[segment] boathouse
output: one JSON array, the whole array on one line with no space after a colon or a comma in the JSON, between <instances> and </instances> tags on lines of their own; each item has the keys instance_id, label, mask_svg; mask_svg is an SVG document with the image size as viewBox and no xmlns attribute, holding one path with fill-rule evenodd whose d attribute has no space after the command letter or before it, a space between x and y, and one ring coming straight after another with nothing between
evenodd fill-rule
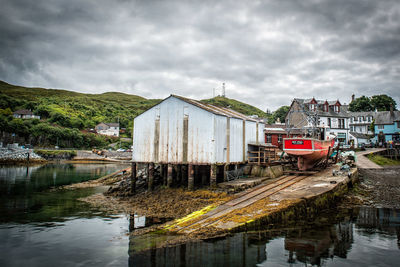
<instances>
[{"instance_id":1,"label":"boathouse","mask_svg":"<svg viewBox=\"0 0 400 267\"><path fill-rule=\"evenodd\" d=\"M224 180L224 171L232 167L236 169L238 164L245 164L248 159L249 144L258 144L263 143L264 136L263 132L265 125L259 121L227 108L218 107L198 101L175 95L171 95L155 106L149 109L134 119L133 146L133 162L149 164L149 169L154 168L154 164L160 165L162 172L167 174L167 185L171 186L173 180L172 173L174 169L177 176L183 176L176 179L183 180L182 184L187 184L192 189L196 183L202 185L208 184L212 186L219 182ZM188 180L181 178L188 175Z\"/></svg>"}]
</instances>

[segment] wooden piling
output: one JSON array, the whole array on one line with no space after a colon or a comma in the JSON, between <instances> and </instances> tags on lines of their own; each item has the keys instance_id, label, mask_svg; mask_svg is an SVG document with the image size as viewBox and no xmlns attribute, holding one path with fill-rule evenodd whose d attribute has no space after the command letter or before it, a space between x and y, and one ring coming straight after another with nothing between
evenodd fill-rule
<instances>
[{"instance_id":1,"label":"wooden piling","mask_svg":"<svg viewBox=\"0 0 400 267\"><path fill-rule=\"evenodd\" d=\"M216 164L212 164L210 170L210 186L212 187L216 187L217 183L217 166Z\"/></svg>"},{"instance_id":2,"label":"wooden piling","mask_svg":"<svg viewBox=\"0 0 400 267\"><path fill-rule=\"evenodd\" d=\"M133 193L133 195L136 191L136 183L137 169L136 162L133 162L131 168L131 193Z\"/></svg>"},{"instance_id":3,"label":"wooden piling","mask_svg":"<svg viewBox=\"0 0 400 267\"><path fill-rule=\"evenodd\" d=\"M172 164L168 164L167 171L167 187L170 187L168 188L172 187L173 179L173 175L172 177L173 172L173 168Z\"/></svg>"},{"instance_id":4,"label":"wooden piling","mask_svg":"<svg viewBox=\"0 0 400 267\"><path fill-rule=\"evenodd\" d=\"M228 180L228 175L227 171L229 170L229 164L225 164L223 170L224 174L223 172L224 178L224 182L227 182Z\"/></svg>"},{"instance_id":5,"label":"wooden piling","mask_svg":"<svg viewBox=\"0 0 400 267\"><path fill-rule=\"evenodd\" d=\"M154 163L149 163L148 166L148 189L149 191L153 190L154 180Z\"/></svg>"},{"instance_id":6,"label":"wooden piling","mask_svg":"<svg viewBox=\"0 0 400 267\"><path fill-rule=\"evenodd\" d=\"M205 185L207 185L207 166L203 166L203 169L202 167L200 172L201 174L201 179L203 187Z\"/></svg>"},{"instance_id":7,"label":"wooden piling","mask_svg":"<svg viewBox=\"0 0 400 267\"><path fill-rule=\"evenodd\" d=\"M182 170L181 165L176 165L175 168L176 176L177 184L180 185L182 184Z\"/></svg>"},{"instance_id":8,"label":"wooden piling","mask_svg":"<svg viewBox=\"0 0 400 267\"><path fill-rule=\"evenodd\" d=\"M191 164L189 164L188 167L188 189L190 190L194 190L194 166Z\"/></svg>"}]
</instances>

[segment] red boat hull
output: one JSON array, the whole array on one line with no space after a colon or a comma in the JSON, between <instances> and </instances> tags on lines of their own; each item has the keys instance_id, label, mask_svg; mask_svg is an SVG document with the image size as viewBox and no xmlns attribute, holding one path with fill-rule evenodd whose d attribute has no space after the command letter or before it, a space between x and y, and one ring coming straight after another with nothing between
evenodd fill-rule
<instances>
[{"instance_id":1,"label":"red boat hull","mask_svg":"<svg viewBox=\"0 0 400 267\"><path fill-rule=\"evenodd\" d=\"M289 155L297 157L298 161L297 160L299 170L307 170L312 168L320 161L328 156L328 150L331 155L332 149L329 150L329 147L333 148L335 140L333 139L324 141L311 138L285 138L283 141L283 150Z\"/></svg>"}]
</instances>

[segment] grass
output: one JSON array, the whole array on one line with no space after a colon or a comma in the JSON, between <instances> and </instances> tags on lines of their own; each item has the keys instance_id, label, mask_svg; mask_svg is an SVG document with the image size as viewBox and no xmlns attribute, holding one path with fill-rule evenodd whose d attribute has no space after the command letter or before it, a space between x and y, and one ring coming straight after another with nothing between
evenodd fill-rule
<instances>
[{"instance_id":1,"label":"grass","mask_svg":"<svg viewBox=\"0 0 400 267\"><path fill-rule=\"evenodd\" d=\"M67 154L73 157L77 155L77 152L74 150L51 150L35 149L34 152L41 156L55 156L60 155Z\"/></svg>"},{"instance_id":2,"label":"grass","mask_svg":"<svg viewBox=\"0 0 400 267\"><path fill-rule=\"evenodd\" d=\"M393 166L400 165L400 160L396 160L390 159L380 155L374 154L370 153L372 154L367 155L368 159L369 159L375 163L381 166Z\"/></svg>"}]
</instances>

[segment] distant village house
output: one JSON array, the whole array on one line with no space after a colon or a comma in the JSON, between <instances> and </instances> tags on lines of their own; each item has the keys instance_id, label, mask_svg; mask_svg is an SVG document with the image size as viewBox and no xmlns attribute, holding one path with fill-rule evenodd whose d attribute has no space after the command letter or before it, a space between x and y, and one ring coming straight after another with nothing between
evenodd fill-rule
<instances>
[{"instance_id":1,"label":"distant village house","mask_svg":"<svg viewBox=\"0 0 400 267\"><path fill-rule=\"evenodd\" d=\"M40 119L40 116L36 115L35 116L31 110L26 110L26 109L24 110L18 110L13 113L13 117L15 118L30 119Z\"/></svg>"},{"instance_id":2,"label":"distant village house","mask_svg":"<svg viewBox=\"0 0 400 267\"><path fill-rule=\"evenodd\" d=\"M302 129L305 131L314 125L320 129L321 135L321 139L325 140L328 135L335 135L338 141L343 144L347 144L349 140L349 122L350 116L348 112L348 105L342 105L339 100L331 101L316 100L315 97L311 99L294 99L290 107L290 109L286 117L286 127L290 130L295 130ZM311 121L315 119L318 121Z\"/></svg>"},{"instance_id":3,"label":"distant village house","mask_svg":"<svg viewBox=\"0 0 400 267\"><path fill-rule=\"evenodd\" d=\"M119 137L119 123L99 123L95 128L96 132L99 134L110 136L114 136Z\"/></svg>"}]
</instances>

